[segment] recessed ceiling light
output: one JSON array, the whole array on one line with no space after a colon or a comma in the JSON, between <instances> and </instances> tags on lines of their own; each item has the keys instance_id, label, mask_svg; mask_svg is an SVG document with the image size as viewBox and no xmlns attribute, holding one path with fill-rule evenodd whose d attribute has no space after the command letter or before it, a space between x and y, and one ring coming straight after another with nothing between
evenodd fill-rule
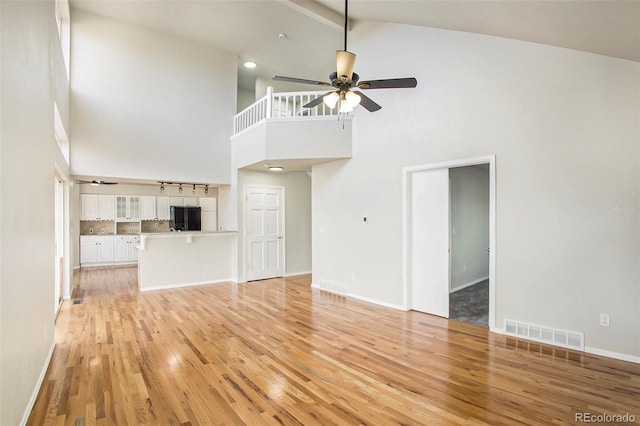
<instances>
[{"instance_id":1,"label":"recessed ceiling light","mask_svg":"<svg viewBox=\"0 0 640 426\"><path fill-rule=\"evenodd\" d=\"M269 171L282 171L285 169L281 166L269 166Z\"/></svg>"},{"instance_id":2,"label":"recessed ceiling light","mask_svg":"<svg viewBox=\"0 0 640 426\"><path fill-rule=\"evenodd\" d=\"M255 62L251 61L247 61L245 62L244 63L244 67L249 68L251 69L256 68L257 64Z\"/></svg>"}]
</instances>

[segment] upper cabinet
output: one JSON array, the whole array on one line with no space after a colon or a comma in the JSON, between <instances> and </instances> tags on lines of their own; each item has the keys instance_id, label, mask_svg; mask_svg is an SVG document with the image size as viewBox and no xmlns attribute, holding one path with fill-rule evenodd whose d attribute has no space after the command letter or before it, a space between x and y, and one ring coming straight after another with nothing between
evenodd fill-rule
<instances>
[{"instance_id":1,"label":"upper cabinet","mask_svg":"<svg viewBox=\"0 0 640 426\"><path fill-rule=\"evenodd\" d=\"M176 196L178 197L171 196L173 197L170 197L170 206L189 207L195 207L199 206L199 198L197 197Z\"/></svg>"},{"instance_id":2,"label":"upper cabinet","mask_svg":"<svg viewBox=\"0 0 640 426\"><path fill-rule=\"evenodd\" d=\"M156 199L156 212L157 220L170 220L170 197L166 196L157 196Z\"/></svg>"},{"instance_id":3,"label":"upper cabinet","mask_svg":"<svg viewBox=\"0 0 640 426\"><path fill-rule=\"evenodd\" d=\"M81 220L86 221L106 220L127 221L154 220L170 220L170 206L178 206L191 207L200 206L205 217L202 221L205 221L207 230L215 230L217 225L217 203L215 197L184 197L154 196L124 195L81 194Z\"/></svg>"},{"instance_id":4,"label":"upper cabinet","mask_svg":"<svg viewBox=\"0 0 640 426\"><path fill-rule=\"evenodd\" d=\"M156 196L140 196L141 214L141 220L153 220L157 219L156 208Z\"/></svg>"},{"instance_id":5,"label":"upper cabinet","mask_svg":"<svg viewBox=\"0 0 640 426\"><path fill-rule=\"evenodd\" d=\"M174 196L170 197L170 206L175 206L184 207L185 205L185 198L183 197L172 197Z\"/></svg>"},{"instance_id":6,"label":"upper cabinet","mask_svg":"<svg viewBox=\"0 0 640 426\"><path fill-rule=\"evenodd\" d=\"M81 194L81 220L113 220L115 216L115 208L114 195Z\"/></svg>"},{"instance_id":7,"label":"upper cabinet","mask_svg":"<svg viewBox=\"0 0 640 426\"><path fill-rule=\"evenodd\" d=\"M199 198L197 197L183 197L184 199L184 205L187 207L198 207L199 205Z\"/></svg>"},{"instance_id":8,"label":"upper cabinet","mask_svg":"<svg viewBox=\"0 0 640 426\"><path fill-rule=\"evenodd\" d=\"M140 212L141 208L140 203L140 196L135 196L115 195L116 213L116 220L140 220Z\"/></svg>"}]
</instances>

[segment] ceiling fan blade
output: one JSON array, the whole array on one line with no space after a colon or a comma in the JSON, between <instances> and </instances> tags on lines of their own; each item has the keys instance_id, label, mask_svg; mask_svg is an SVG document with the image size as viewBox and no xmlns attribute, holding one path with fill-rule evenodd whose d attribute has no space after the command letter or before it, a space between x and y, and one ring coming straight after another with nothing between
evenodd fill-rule
<instances>
[{"instance_id":1,"label":"ceiling fan blade","mask_svg":"<svg viewBox=\"0 0 640 426\"><path fill-rule=\"evenodd\" d=\"M272 80L279 81L289 82L296 83L313 85L328 86L332 86L331 83L323 82L312 80L296 78L281 76L274 76Z\"/></svg>"},{"instance_id":2,"label":"ceiling fan blade","mask_svg":"<svg viewBox=\"0 0 640 426\"><path fill-rule=\"evenodd\" d=\"M361 98L360 103L360 105L366 109L370 112L374 112L380 110L382 107L371 99L365 95L361 92L358 92L358 94Z\"/></svg>"},{"instance_id":3,"label":"ceiling fan blade","mask_svg":"<svg viewBox=\"0 0 640 426\"><path fill-rule=\"evenodd\" d=\"M417 85L417 80L414 78L398 78L396 79L389 79L377 80L363 81L357 84L358 88L363 89L374 89L397 88L415 88Z\"/></svg>"},{"instance_id":4,"label":"ceiling fan blade","mask_svg":"<svg viewBox=\"0 0 640 426\"><path fill-rule=\"evenodd\" d=\"M352 75L354 70L356 55L350 52L346 51L338 50L336 53L336 68L338 78L345 76L348 82L352 81Z\"/></svg>"}]
</instances>

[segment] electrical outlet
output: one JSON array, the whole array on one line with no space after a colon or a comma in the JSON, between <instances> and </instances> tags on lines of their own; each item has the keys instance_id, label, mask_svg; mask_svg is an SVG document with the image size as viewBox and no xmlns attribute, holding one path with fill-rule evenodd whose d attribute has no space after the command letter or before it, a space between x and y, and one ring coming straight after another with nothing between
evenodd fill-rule
<instances>
[{"instance_id":1,"label":"electrical outlet","mask_svg":"<svg viewBox=\"0 0 640 426\"><path fill-rule=\"evenodd\" d=\"M608 314L600 314L600 326L605 327L609 327L610 325L610 315Z\"/></svg>"}]
</instances>

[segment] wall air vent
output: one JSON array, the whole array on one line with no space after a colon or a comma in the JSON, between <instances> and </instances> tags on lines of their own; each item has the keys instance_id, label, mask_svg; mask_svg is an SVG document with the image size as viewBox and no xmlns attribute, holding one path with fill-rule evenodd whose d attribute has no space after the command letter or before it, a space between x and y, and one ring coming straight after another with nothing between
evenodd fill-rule
<instances>
[{"instance_id":1,"label":"wall air vent","mask_svg":"<svg viewBox=\"0 0 640 426\"><path fill-rule=\"evenodd\" d=\"M558 329L505 319L505 334L511 336L562 347L575 350L584 351L584 334L580 332L570 331Z\"/></svg>"}]
</instances>

